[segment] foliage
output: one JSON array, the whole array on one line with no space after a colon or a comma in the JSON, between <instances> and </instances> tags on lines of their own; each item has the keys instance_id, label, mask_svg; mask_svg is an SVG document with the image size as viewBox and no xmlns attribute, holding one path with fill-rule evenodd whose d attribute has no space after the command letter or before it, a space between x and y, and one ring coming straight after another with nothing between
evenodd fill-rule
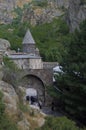
<instances>
[{"instance_id":1,"label":"foliage","mask_svg":"<svg viewBox=\"0 0 86 130\"><path fill-rule=\"evenodd\" d=\"M0 121L2 117L4 112L5 107L2 101L2 97L3 95L0 91Z\"/></svg>"},{"instance_id":2,"label":"foliage","mask_svg":"<svg viewBox=\"0 0 86 130\"><path fill-rule=\"evenodd\" d=\"M46 0L35 0L37 1L33 0L32 3L36 6L42 7L46 7L48 5L48 1Z\"/></svg>"},{"instance_id":3,"label":"foliage","mask_svg":"<svg viewBox=\"0 0 86 130\"><path fill-rule=\"evenodd\" d=\"M18 19L18 23L14 22L12 24L8 25L0 25L0 37L4 38L10 41L11 45L11 49L16 50L16 52L18 48L20 48L22 52L22 41L25 34L28 28L30 28L32 34L37 44L36 46L38 47L42 58L43 58L44 61L61 61L64 54L65 49L63 44L60 43L63 41L65 42L67 40L65 40L68 35L69 37L69 30L64 20L61 19L63 18L58 18L60 19L54 19L51 23L41 24L43 25L38 25L34 27L33 27L28 23L21 23ZM15 19L14 20L15 22Z\"/></svg>"},{"instance_id":4,"label":"foliage","mask_svg":"<svg viewBox=\"0 0 86 130\"><path fill-rule=\"evenodd\" d=\"M11 121L7 116L4 111L5 110L5 106L2 100L3 95L0 91L0 130L4 130L8 129L9 130L18 130L16 124Z\"/></svg>"},{"instance_id":5,"label":"foliage","mask_svg":"<svg viewBox=\"0 0 86 130\"><path fill-rule=\"evenodd\" d=\"M64 73L63 74L58 76L57 79L58 79L57 84L60 90L61 88L62 92L61 96L63 100L64 104L64 110L71 115L72 115L72 118L74 118L81 122L82 123L86 124L86 103L84 99L86 98L86 21L84 21L82 25L81 23L80 30L80 31L75 30L74 34L71 34L70 45L68 49L66 54L65 54L62 62L61 63L62 69Z\"/></svg>"},{"instance_id":6,"label":"foliage","mask_svg":"<svg viewBox=\"0 0 86 130\"><path fill-rule=\"evenodd\" d=\"M22 19L23 13L31 8L31 3L27 4L25 4L22 9L19 7L15 8L14 12L16 13L17 17L15 18L14 19L12 23L8 25L0 25L0 37L6 39L10 41L11 45L11 49L17 51L19 47L20 48L22 52L22 41L25 34L28 28L30 28L32 34L37 44L36 46L38 47L42 58L43 58L44 61L56 61L60 62L61 61L64 54L65 49L63 44L60 43L63 41L65 41L66 37L68 37L69 33L69 29L65 21L60 17L58 19L54 19L51 23L41 24L43 25L37 25L34 27L31 26L29 22L23 22ZM39 0L37 1L32 1L33 4L35 2L36 4L38 3L42 5L45 5L46 1L47 2L46 0L40 1Z\"/></svg>"},{"instance_id":7,"label":"foliage","mask_svg":"<svg viewBox=\"0 0 86 130\"><path fill-rule=\"evenodd\" d=\"M57 117L59 118L51 117L47 117L46 120L46 122L45 122L44 126L40 127L42 128L35 129L38 130L80 130L73 121L72 121L65 117Z\"/></svg>"},{"instance_id":8,"label":"foliage","mask_svg":"<svg viewBox=\"0 0 86 130\"><path fill-rule=\"evenodd\" d=\"M23 104L20 100L19 107L19 109L23 112L28 112L29 110L28 106Z\"/></svg>"},{"instance_id":9,"label":"foliage","mask_svg":"<svg viewBox=\"0 0 86 130\"><path fill-rule=\"evenodd\" d=\"M5 67L10 69L11 71L16 72L19 70L15 63L10 59L8 57L4 56L3 59L3 60Z\"/></svg>"},{"instance_id":10,"label":"foliage","mask_svg":"<svg viewBox=\"0 0 86 130\"><path fill-rule=\"evenodd\" d=\"M18 80L17 74L19 71L19 70L15 63L7 57L3 57L4 66L3 70L4 76L3 75L3 80L11 84L15 87L16 87Z\"/></svg>"},{"instance_id":11,"label":"foliage","mask_svg":"<svg viewBox=\"0 0 86 130\"><path fill-rule=\"evenodd\" d=\"M60 18L58 20L56 19L53 20L53 22L44 24L42 25L36 26L31 28L32 33L36 41L38 47L40 51L41 56L42 56L44 61L58 61L62 60L62 56L64 52L64 47L62 43L61 45L61 41L68 35L69 31L69 30L65 22Z\"/></svg>"},{"instance_id":12,"label":"foliage","mask_svg":"<svg viewBox=\"0 0 86 130\"><path fill-rule=\"evenodd\" d=\"M0 130L7 130L5 129L12 130L18 130L16 124L14 123L9 119L8 118L8 117L4 115L1 120L0 123Z\"/></svg>"},{"instance_id":13,"label":"foliage","mask_svg":"<svg viewBox=\"0 0 86 130\"><path fill-rule=\"evenodd\" d=\"M18 35L19 30L21 32L19 27L21 26L18 27L18 24L16 28L16 24L15 26L11 25L0 25L0 37L7 40L11 43L11 49L16 50L16 52L18 48L22 48L21 47L22 38L19 36Z\"/></svg>"}]
</instances>

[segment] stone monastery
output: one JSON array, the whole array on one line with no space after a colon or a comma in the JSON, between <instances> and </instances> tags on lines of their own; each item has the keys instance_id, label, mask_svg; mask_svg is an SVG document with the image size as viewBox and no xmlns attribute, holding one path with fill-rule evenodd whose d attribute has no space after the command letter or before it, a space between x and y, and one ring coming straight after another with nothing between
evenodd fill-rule
<instances>
[{"instance_id":1,"label":"stone monastery","mask_svg":"<svg viewBox=\"0 0 86 130\"><path fill-rule=\"evenodd\" d=\"M43 103L45 99L45 86L49 86L53 84L53 68L59 64L56 62L43 62L41 56L40 56L38 48L36 48L36 44L33 38L29 29L28 30L26 33L22 43L22 49L23 51L21 52L20 53L19 48L17 53L15 52L10 52L9 54L9 51L4 53L6 55L12 60L14 61L14 62L18 67L21 70L19 76L20 74L20 85L26 88L33 88L37 90L38 94L38 95L42 101Z\"/></svg>"}]
</instances>

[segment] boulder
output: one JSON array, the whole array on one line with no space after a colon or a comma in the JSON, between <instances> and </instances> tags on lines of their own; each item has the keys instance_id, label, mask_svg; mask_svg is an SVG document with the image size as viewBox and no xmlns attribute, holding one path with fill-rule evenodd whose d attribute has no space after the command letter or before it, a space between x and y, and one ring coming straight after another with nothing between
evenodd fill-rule
<instances>
[{"instance_id":1,"label":"boulder","mask_svg":"<svg viewBox=\"0 0 86 130\"><path fill-rule=\"evenodd\" d=\"M0 37L0 51L4 51L4 52L9 50L10 48L10 44L8 40L2 39Z\"/></svg>"},{"instance_id":2,"label":"boulder","mask_svg":"<svg viewBox=\"0 0 86 130\"><path fill-rule=\"evenodd\" d=\"M28 121L26 120L28 119L24 119L18 122L18 128L21 130L29 130L30 125Z\"/></svg>"},{"instance_id":3,"label":"boulder","mask_svg":"<svg viewBox=\"0 0 86 130\"><path fill-rule=\"evenodd\" d=\"M38 126L41 127L44 125L45 121L45 119L40 117L37 121L38 122Z\"/></svg>"}]
</instances>

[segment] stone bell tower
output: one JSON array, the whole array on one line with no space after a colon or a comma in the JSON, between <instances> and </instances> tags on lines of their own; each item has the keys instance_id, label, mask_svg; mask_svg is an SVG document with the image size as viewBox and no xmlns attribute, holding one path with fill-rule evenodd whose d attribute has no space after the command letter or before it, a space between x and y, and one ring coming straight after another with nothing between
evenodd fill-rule
<instances>
[{"instance_id":1,"label":"stone bell tower","mask_svg":"<svg viewBox=\"0 0 86 130\"><path fill-rule=\"evenodd\" d=\"M35 54L36 47L35 46L35 42L33 38L29 29L28 29L26 33L22 43L23 45L23 52L26 53L31 54Z\"/></svg>"}]
</instances>

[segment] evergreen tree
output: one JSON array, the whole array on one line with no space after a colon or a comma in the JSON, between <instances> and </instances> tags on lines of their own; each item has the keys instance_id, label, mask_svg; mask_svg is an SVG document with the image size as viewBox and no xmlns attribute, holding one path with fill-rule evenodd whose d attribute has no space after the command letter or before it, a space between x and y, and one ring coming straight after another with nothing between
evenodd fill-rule
<instances>
[{"instance_id":1,"label":"evergreen tree","mask_svg":"<svg viewBox=\"0 0 86 130\"><path fill-rule=\"evenodd\" d=\"M64 106L65 111L66 111L75 118L79 120L81 122L86 123L86 100L85 102L86 96L86 19L80 27L80 29L78 32L77 30L72 34L71 35L70 45L68 49L68 53L66 53L63 60L61 64L62 68L62 69L64 73L58 77L58 87L62 90L62 94L61 96L63 100Z\"/></svg>"}]
</instances>

